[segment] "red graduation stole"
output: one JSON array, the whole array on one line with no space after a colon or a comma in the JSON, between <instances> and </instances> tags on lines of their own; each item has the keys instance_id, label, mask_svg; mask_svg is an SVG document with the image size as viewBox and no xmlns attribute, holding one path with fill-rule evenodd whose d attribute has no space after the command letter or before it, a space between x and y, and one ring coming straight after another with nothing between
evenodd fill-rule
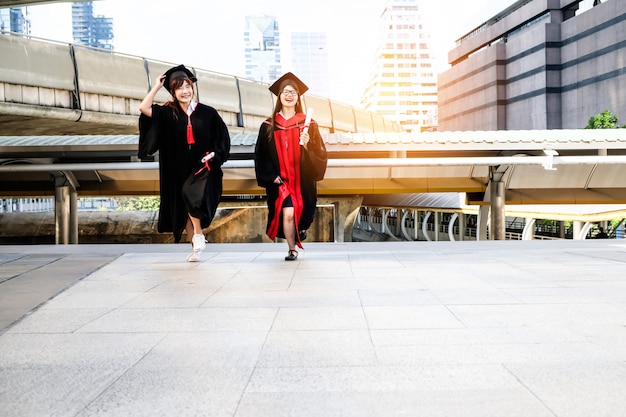
<instances>
[{"instance_id":1,"label":"red graduation stole","mask_svg":"<svg viewBox=\"0 0 626 417\"><path fill-rule=\"evenodd\" d=\"M273 240L277 236L281 215L281 211L284 200L290 195L294 209L294 217L296 228L296 242L299 247L303 248L299 238L298 224L302 214L303 208L303 202L301 190L300 151L299 136L306 116L302 113L298 113L286 121L282 115L277 114L275 119L276 123L276 127L274 131L274 139L280 167L280 177L284 180L283 184L279 186L279 195L275 204L275 215L270 224L267 235Z\"/></svg>"}]
</instances>

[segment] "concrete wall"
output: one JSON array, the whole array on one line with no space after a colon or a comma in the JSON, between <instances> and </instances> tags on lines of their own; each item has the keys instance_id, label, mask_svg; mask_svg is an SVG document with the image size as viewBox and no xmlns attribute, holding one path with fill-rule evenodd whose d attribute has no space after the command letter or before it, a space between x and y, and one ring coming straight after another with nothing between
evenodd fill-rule
<instances>
[{"instance_id":1,"label":"concrete wall","mask_svg":"<svg viewBox=\"0 0 626 417\"><path fill-rule=\"evenodd\" d=\"M618 0L607 0L607 1L572 20L563 23L561 30L564 43L561 49L563 65L562 75L563 93L562 97L563 109L563 128L584 127L588 118L605 110L610 110L621 118L620 123L626 122L626 49L626 2Z\"/></svg>"},{"instance_id":2,"label":"concrete wall","mask_svg":"<svg viewBox=\"0 0 626 417\"><path fill-rule=\"evenodd\" d=\"M1 34L0 41L0 135L24 135L24 123L30 123L28 134L39 135L96 134L136 134L140 103L158 76L176 64L75 45L50 42ZM257 133L260 125L272 112L276 97L268 90L268 84L190 67L198 79L196 92L200 101L213 107L219 112L232 133ZM373 123L373 114L361 110L357 119L355 108L323 97L308 94L304 96L305 106L315 108L315 119L323 133L344 132L400 131L399 123L388 121ZM159 103L167 101L171 96L163 88L154 99ZM71 122L60 125L59 121ZM20 123L8 123L16 120Z\"/></svg>"},{"instance_id":3,"label":"concrete wall","mask_svg":"<svg viewBox=\"0 0 626 417\"><path fill-rule=\"evenodd\" d=\"M439 130L465 131L506 129L502 101L505 97L503 89L506 72L503 64L506 51L503 44L497 44L492 47L477 52L475 58L466 60L453 67L439 76Z\"/></svg>"},{"instance_id":4,"label":"concrete wall","mask_svg":"<svg viewBox=\"0 0 626 417\"><path fill-rule=\"evenodd\" d=\"M78 243L101 243L105 244L122 243L173 243L172 233L157 233L157 211L82 211L78 213L79 235ZM211 226L205 230L209 242L222 243L271 242L265 233L267 210L263 204L255 207L250 206L240 207L231 206L219 209ZM46 212L26 213L14 212L12 213L0 213L0 244L55 244L55 221L54 212ZM334 242L333 220L334 207L320 206L317 211L314 223L308 232L307 241ZM185 234L182 241L186 241Z\"/></svg>"}]
</instances>

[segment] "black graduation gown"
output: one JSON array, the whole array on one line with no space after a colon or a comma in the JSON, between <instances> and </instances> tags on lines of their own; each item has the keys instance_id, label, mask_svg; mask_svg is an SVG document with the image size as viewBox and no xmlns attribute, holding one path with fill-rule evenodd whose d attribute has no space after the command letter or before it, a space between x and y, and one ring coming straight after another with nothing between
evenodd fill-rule
<instances>
[{"instance_id":1,"label":"black graduation gown","mask_svg":"<svg viewBox=\"0 0 626 417\"><path fill-rule=\"evenodd\" d=\"M200 161L207 152L214 152L215 156L210 162L206 189L202 198L204 209L200 212L192 212L193 217L200 217L203 229L209 226L217 209L221 197L223 173L221 167L228 157L230 150L230 139L227 127L215 109L199 102L191 117L192 130L195 143L189 146L187 142L187 114L179 109L177 119L169 106L152 105L152 118L140 114L139 123L140 136L138 156L142 159L159 151L160 204L158 222L158 232L173 232L175 241L178 243L185 228L190 210L186 205L182 193L183 184L188 177L204 166Z\"/></svg>"},{"instance_id":2,"label":"black graduation gown","mask_svg":"<svg viewBox=\"0 0 626 417\"><path fill-rule=\"evenodd\" d=\"M309 130L310 139L307 150L301 145L300 162L300 185L303 203L303 211L297 229L301 231L307 230L313 222L317 200L317 182L324 178L327 165L327 152L317 124L313 121L310 125ZM275 203L279 195L279 185L274 183L275 178L280 175L280 167L271 120L269 119L260 127L255 147L255 172L258 185L266 190L268 210L267 231L275 216L279 215L280 224L277 237L284 238L282 223L282 216L276 212Z\"/></svg>"}]
</instances>

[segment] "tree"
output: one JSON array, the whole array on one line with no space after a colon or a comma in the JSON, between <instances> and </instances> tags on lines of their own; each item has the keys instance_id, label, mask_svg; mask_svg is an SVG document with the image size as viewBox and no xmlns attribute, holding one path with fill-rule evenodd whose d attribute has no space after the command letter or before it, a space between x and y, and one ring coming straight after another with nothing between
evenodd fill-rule
<instances>
[{"instance_id":1,"label":"tree","mask_svg":"<svg viewBox=\"0 0 626 417\"><path fill-rule=\"evenodd\" d=\"M123 211L155 211L159 209L160 200L159 196L148 196L144 197L119 197L115 199L118 206L118 210Z\"/></svg>"},{"instance_id":2,"label":"tree","mask_svg":"<svg viewBox=\"0 0 626 417\"><path fill-rule=\"evenodd\" d=\"M618 120L618 116L613 115L612 111L606 110L590 118L587 125L584 129L603 129L622 128L626 128L626 126L620 126L617 124Z\"/></svg>"}]
</instances>

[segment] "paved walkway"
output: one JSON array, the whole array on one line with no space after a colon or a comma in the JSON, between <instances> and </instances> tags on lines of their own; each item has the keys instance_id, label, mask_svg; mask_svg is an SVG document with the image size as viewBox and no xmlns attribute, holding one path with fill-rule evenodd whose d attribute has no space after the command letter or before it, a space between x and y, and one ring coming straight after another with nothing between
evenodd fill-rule
<instances>
[{"instance_id":1,"label":"paved walkway","mask_svg":"<svg viewBox=\"0 0 626 417\"><path fill-rule=\"evenodd\" d=\"M199 263L185 263L188 245L116 245L0 246L0 416L74 416L367 417L371 416L470 417L618 417L626 414L626 241L591 241L359 243L334 244L308 243L298 262L284 262L284 244L209 245Z\"/></svg>"}]
</instances>

